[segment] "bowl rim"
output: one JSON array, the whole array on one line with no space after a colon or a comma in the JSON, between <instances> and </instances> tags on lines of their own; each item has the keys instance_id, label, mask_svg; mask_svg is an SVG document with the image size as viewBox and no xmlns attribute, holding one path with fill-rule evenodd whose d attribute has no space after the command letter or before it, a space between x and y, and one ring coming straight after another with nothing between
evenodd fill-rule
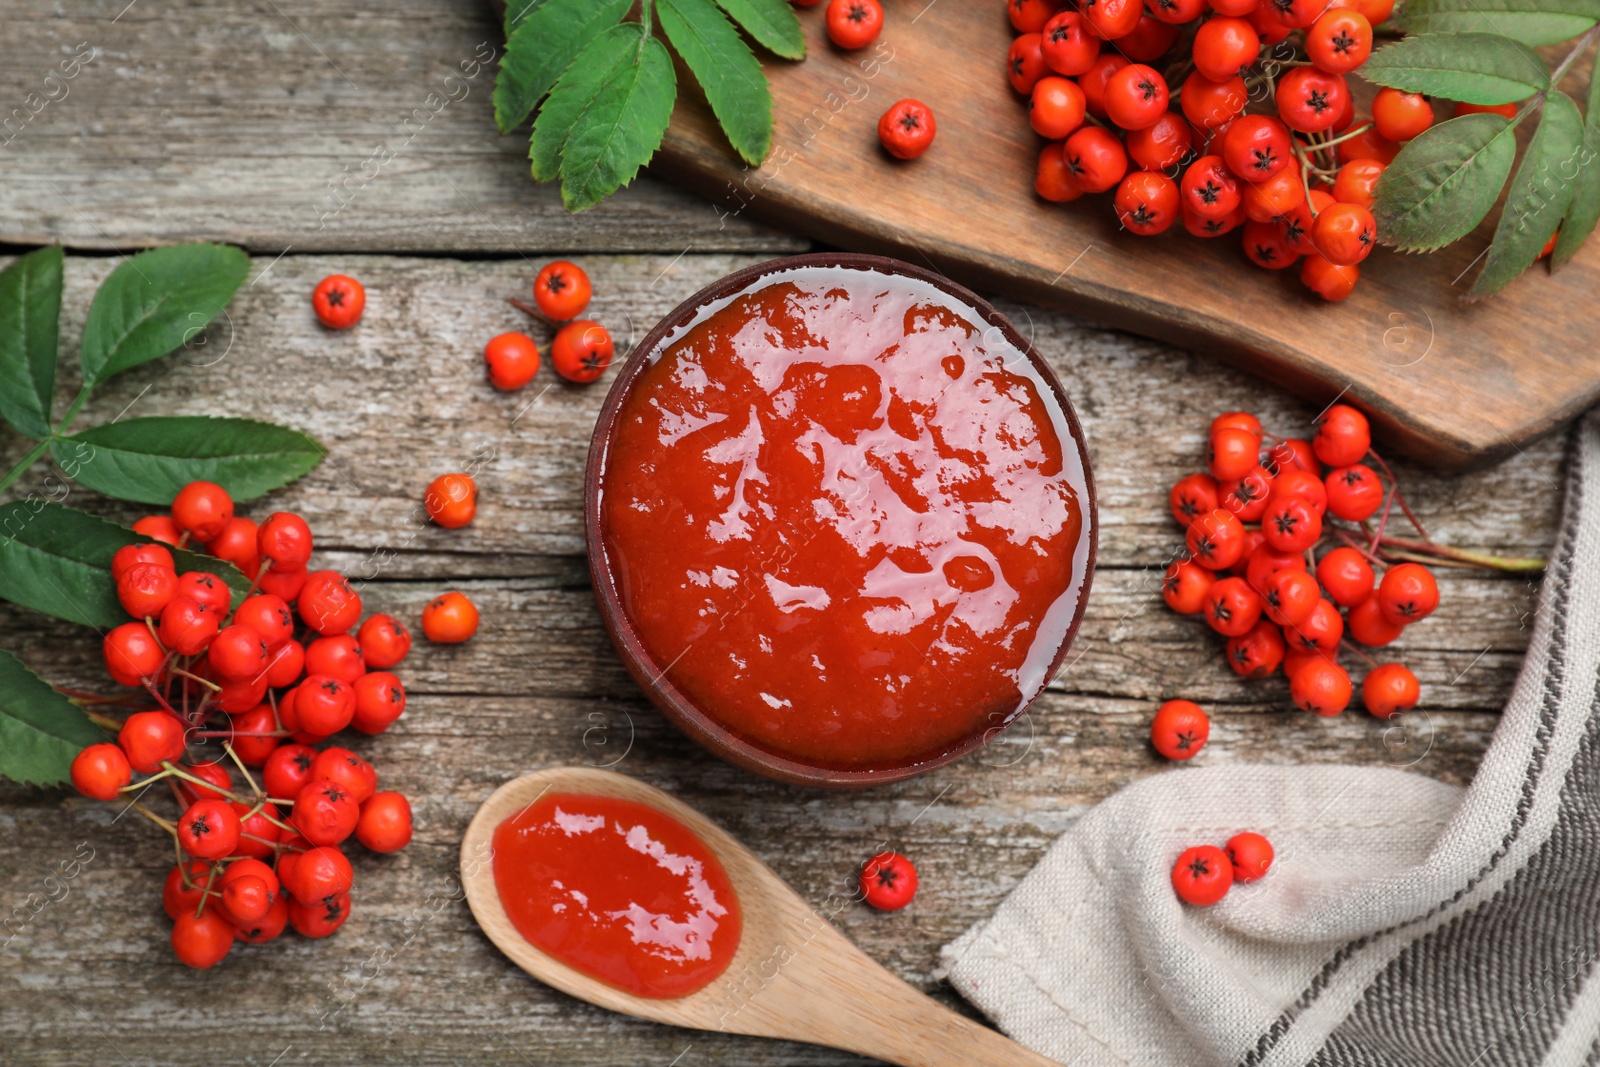
<instances>
[{"instance_id":1,"label":"bowl rim","mask_svg":"<svg viewBox=\"0 0 1600 1067\"><path fill-rule=\"evenodd\" d=\"M1099 527L1096 488L1084 433L1073 405L1052 368L1006 317L987 301L941 274L892 258L862 253L822 252L781 257L741 268L707 285L666 314L630 351L611 385L596 420L585 469L584 526L590 577L602 622L629 674L667 719L713 755L748 770L790 784L839 789L884 785L921 775L972 753L1006 730L1031 709L1058 672L1083 620L1096 569ZM1008 342L1024 354L1057 401L1078 454L1085 487L1088 548L1080 597L1039 690L996 725L985 726L934 757L897 767L857 770L820 767L776 754L743 740L702 710L657 667L623 606L602 534L600 508L605 464L622 404L651 356L669 335L693 319L706 305L735 295L768 275L808 267L873 271L928 283L973 310L984 325L999 329Z\"/></svg>"}]
</instances>

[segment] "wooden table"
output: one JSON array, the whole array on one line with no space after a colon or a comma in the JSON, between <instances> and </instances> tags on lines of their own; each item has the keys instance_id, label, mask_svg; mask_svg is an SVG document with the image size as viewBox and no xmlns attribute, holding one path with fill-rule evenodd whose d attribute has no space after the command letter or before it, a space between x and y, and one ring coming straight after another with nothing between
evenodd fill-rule
<instances>
[{"instance_id":1,"label":"wooden table","mask_svg":"<svg viewBox=\"0 0 1600 1067\"><path fill-rule=\"evenodd\" d=\"M330 451L313 475L247 510L297 509L314 525L321 560L361 578L367 605L412 620L433 593L460 587L483 608L481 634L463 647L418 646L401 671L411 693L408 715L385 736L358 744L416 805L417 840L395 858L358 854L355 914L336 938L240 948L214 972L189 972L171 957L158 892L172 852L159 832L64 792L0 788L0 1063L285 1064L844 1065L862 1060L825 1050L665 1029L592 1009L531 982L476 932L454 876L459 838L476 805L501 781L547 764L606 764L678 794L722 823L819 907L847 892L858 862L885 840L917 860L924 886L910 910L890 916L846 906L836 921L871 954L913 983L959 1004L933 976L939 948L991 910L1084 808L1144 774L1169 773L1144 740L1156 701L1182 694L1215 709L1213 741L1199 762L1386 762L1456 783L1469 780L1519 665L1538 585L1469 571L1441 571L1443 607L1396 646L1423 681L1426 707L1397 729L1355 712L1324 722L1293 711L1282 679L1244 684L1221 663L1219 641L1160 605L1159 566L1178 540L1165 508L1166 486L1197 464L1205 426L1215 411L1249 407L1282 434L1305 433L1315 412L1267 386L1194 355L995 297L1058 370L1086 425L1101 495L1101 569L1070 664L1004 744L918 780L863 794L825 795L775 785L712 760L662 721L626 676L599 625L582 556L581 469L603 387L571 388L546 373L520 395L497 394L483 381L480 347L491 334L529 325L503 298L526 293L537 265L557 251L577 259L595 280L594 314L625 341L714 277L807 242L719 216L709 205L649 179L576 219L527 180L523 142L492 133L489 66L434 115L427 97L498 31L476 4L191 0L17 0L0 43L0 105L16 106L82 41L99 53L0 150L0 242L69 245L66 338L76 339L93 286L131 247L202 237L238 242L256 257L252 275L203 350L167 358L117 379L85 412L85 426L129 412L261 415L310 430ZM1559 506L1564 443L1557 435L1490 469L1451 479L1400 466L1416 510L1441 542L1535 556L1548 551ZM0 642L58 685L101 686L97 644L88 634L0 605ZM481 512L471 528L449 532L418 521L420 493L431 476L477 463ZM358 330L333 336L314 325L306 301L314 281L336 269L364 279L370 306ZM333 213L327 184L358 168L381 141L399 148L392 162ZM130 521L138 512L75 489L70 502ZM0 463L15 463L23 446L0 434ZM46 493L42 466L17 491Z\"/></svg>"}]
</instances>

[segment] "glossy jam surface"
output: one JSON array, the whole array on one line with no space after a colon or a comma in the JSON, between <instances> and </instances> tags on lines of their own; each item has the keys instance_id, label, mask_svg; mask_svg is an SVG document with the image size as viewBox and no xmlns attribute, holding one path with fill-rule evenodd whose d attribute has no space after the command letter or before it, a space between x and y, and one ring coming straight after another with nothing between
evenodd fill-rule
<instances>
[{"instance_id":1,"label":"glossy jam surface","mask_svg":"<svg viewBox=\"0 0 1600 1067\"><path fill-rule=\"evenodd\" d=\"M746 742L809 766L865 770L906 766L941 754L974 735L1005 724L1042 688L1083 596L1088 559L1086 474L1059 401L1027 357L973 311L932 285L866 270L799 268L767 277L746 293L711 305L663 345L623 399L603 469L601 516L604 545L622 605L655 665L705 714Z\"/></svg>"},{"instance_id":2,"label":"glossy jam surface","mask_svg":"<svg viewBox=\"0 0 1600 1067\"><path fill-rule=\"evenodd\" d=\"M737 951L742 923L733 888L720 864L694 832L672 817L652 807L620 799L589 795L551 794L498 825L494 835L493 873L499 897L512 923L531 944L580 971L620 989L647 998L683 997L709 984L725 970Z\"/></svg>"}]
</instances>

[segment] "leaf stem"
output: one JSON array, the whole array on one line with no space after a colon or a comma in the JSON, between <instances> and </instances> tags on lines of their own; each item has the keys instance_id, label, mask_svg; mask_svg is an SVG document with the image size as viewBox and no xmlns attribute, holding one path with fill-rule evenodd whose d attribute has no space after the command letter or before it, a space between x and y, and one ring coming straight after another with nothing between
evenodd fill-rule
<instances>
[{"instance_id":1,"label":"leaf stem","mask_svg":"<svg viewBox=\"0 0 1600 1067\"><path fill-rule=\"evenodd\" d=\"M0 493L10 487L21 475L44 455L48 449L52 439L47 438L38 442L33 450L0 480Z\"/></svg>"},{"instance_id":2,"label":"leaf stem","mask_svg":"<svg viewBox=\"0 0 1600 1067\"><path fill-rule=\"evenodd\" d=\"M86 382L56 427L53 435L60 435L75 418L92 393L94 386Z\"/></svg>"},{"instance_id":3,"label":"leaf stem","mask_svg":"<svg viewBox=\"0 0 1600 1067\"><path fill-rule=\"evenodd\" d=\"M1600 25L1596 25L1583 33L1578 39L1573 49L1564 57L1551 74L1549 90L1544 91L1539 95L1544 96L1550 91L1556 89L1564 76L1582 54L1600 34Z\"/></svg>"},{"instance_id":4,"label":"leaf stem","mask_svg":"<svg viewBox=\"0 0 1600 1067\"><path fill-rule=\"evenodd\" d=\"M641 23L643 31L639 45L636 62L642 62L646 45L652 36L653 28L653 0L641 0Z\"/></svg>"}]
</instances>

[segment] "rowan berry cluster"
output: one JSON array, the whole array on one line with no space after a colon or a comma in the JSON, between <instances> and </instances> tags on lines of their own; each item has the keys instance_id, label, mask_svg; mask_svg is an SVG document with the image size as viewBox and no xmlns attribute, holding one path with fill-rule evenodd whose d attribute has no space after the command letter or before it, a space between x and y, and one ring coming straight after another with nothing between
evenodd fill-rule
<instances>
[{"instance_id":1,"label":"rowan berry cluster","mask_svg":"<svg viewBox=\"0 0 1600 1067\"><path fill-rule=\"evenodd\" d=\"M1116 215L1126 230L1149 237L1178 224L1196 237L1211 238L1241 229L1245 255L1259 267L1277 271L1299 264L1301 282L1326 300L1343 300L1355 288L1361 263L1376 244L1377 227L1370 209L1377 180L1403 143L1426 130L1435 117L1425 97L1384 87L1372 102L1372 118L1360 124L1347 76L1359 69L1373 50L1373 28L1389 17L1395 0L1089 0L1069 5L1050 0L1006 0L1016 36L1007 59L1012 88L1027 97L1031 126L1048 141L1039 158L1034 188L1041 197L1058 203L1113 190ZM1246 114L1251 103L1260 103L1268 114Z\"/></svg>"},{"instance_id":2,"label":"rowan berry cluster","mask_svg":"<svg viewBox=\"0 0 1600 1067\"><path fill-rule=\"evenodd\" d=\"M508 302L556 330L549 351L557 374L570 381L584 385L601 378L614 356L614 343L608 331L597 322L577 318L587 309L593 291L587 274L575 264L558 260L540 268L533 285L534 306L513 298ZM537 344L528 334L509 332L492 337L483 350L487 374L492 386L503 391L515 391L529 384L542 365Z\"/></svg>"},{"instance_id":3,"label":"rowan berry cluster","mask_svg":"<svg viewBox=\"0 0 1600 1067\"><path fill-rule=\"evenodd\" d=\"M1255 678L1270 676L1283 667L1295 705L1322 716L1338 715L1351 701L1354 685L1338 658L1348 639L1369 649L1386 646L1437 608L1440 593L1431 570L1418 561L1398 560L1385 531L1396 505L1425 537L1385 462L1372 451L1368 419L1354 407L1335 403L1321 416L1313 440L1268 438L1255 416L1237 411L1218 416L1211 425L1207 454L1208 472L1185 475L1169 491L1171 514L1186 531L1186 552L1165 570L1162 593L1167 605L1180 614L1199 615L1226 640L1226 660L1237 674ZM1372 664L1360 687L1366 710L1383 719L1415 707L1421 695L1416 676L1401 663ZM1159 714L1154 739L1159 750L1176 746L1161 730ZM1388 475L1388 483L1366 462L1369 458Z\"/></svg>"},{"instance_id":4,"label":"rowan berry cluster","mask_svg":"<svg viewBox=\"0 0 1600 1067\"><path fill-rule=\"evenodd\" d=\"M1210 844L1190 847L1180 854L1171 873L1173 887L1180 899L1187 903L1198 906L1208 906L1219 902L1235 884L1255 881L1265 876L1275 857L1274 849L1266 837L1255 832L1243 832L1232 837L1223 849Z\"/></svg>"},{"instance_id":5,"label":"rowan berry cluster","mask_svg":"<svg viewBox=\"0 0 1600 1067\"><path fill-rule=\"evenodd\" d=\"M189 967L210 967L221 961L234 943L271 941L288 926L311 938L337 930L350 913L351 866L340 847L351 836L376 853L404 848L412 834L411 808L402 793L380 790L371 763L346 747L318 747L346 728L368 735L384 732L405 711L405 687L391 671L406 657L412 640L404 625L386 614L362 615L361 596L333 570L309 570L313 534L301 516L279 511L259 525L236 514L228 492L211 482L192 482L179 491L168 514L143 518L133 527L153 540L120 548L111 562L118 600L134 620L113 628L103 639L104 666L117 683L140 691L133 698L95 703L132 709L122 722L98 717L117 730L116 741L88 745L71 764L72 783L87 797L108 801L138 795L165 779L177 804L178 818L166 820L135 799L133 806L172 834L179 857L162 890L175 953ZM221 575L193 570L179 575L169 546L202 549L238 567L252 582L241 600ZM200 757L220 741L223 755Z\"/></svg>"}]
</instances>

